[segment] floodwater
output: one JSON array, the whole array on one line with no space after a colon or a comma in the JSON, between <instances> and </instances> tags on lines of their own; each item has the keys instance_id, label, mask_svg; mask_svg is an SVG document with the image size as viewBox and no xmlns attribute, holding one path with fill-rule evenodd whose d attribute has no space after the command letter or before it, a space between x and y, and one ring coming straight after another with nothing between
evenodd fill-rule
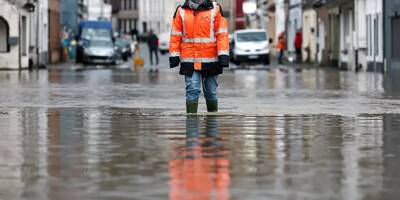
<instances>
[{"instance_id":1,"label":"floodwater","mask_svg":"<svg viewBox=\"0 0 400 200\"><path fill-rule=\"evenodd\" d=\"M344 72L328 69L305 69L301 72L275 68L268 71L264 70L248 71L243 70L228 72L221 77L220 88L221 114L215 115L185 116L183 79L172 72L163 69L157 74L120 69L73 70L69 69L32 72L0 72L0 200L25 199L29 200L106 199L118 200L131 199L214 199L218 200L255 199L367 199L399 199L400 195L400 99L397 80L379 74ZM201 112L205 109L201 100Z\"/></svg>"}]
</instances>

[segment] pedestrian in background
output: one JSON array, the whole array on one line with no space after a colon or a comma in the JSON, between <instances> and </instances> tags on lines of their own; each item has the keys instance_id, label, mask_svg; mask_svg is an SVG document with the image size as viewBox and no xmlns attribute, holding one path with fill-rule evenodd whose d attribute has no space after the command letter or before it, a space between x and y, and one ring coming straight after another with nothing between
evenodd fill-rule
<instances>
[{"instance_id":1,"label":"pedestrian in background","mask_svg":"<svg viewBox=\"0 0 400 200\"><path fill-rule=\"evenodd\" d=\"M295 40L296 57L296 61L298 64L302 63L302 47L303 39L301 30L300 30L296 33Z\"/></svg>"},{"instance_id":2,"label":"pedestrian in background","mask_svg":"<svg viewBox=\"0 0 400 200\"><path fill-rule=\"evenodd\" d=\"M284 33L283 32L279 35L278 39L277 48L279 52L278 61L279 64L283 64L283 60L286 47L286 42Z\"/></svg>"},{"instance_id":3,"label":"pedestrian in background","mask_svg":"<svg viewBox=\"0 0 400 200\"><path fill-rule=\"evenodd\" d=\"M153 65L153 54L155 55L156 61L156 65L160 64L159 63L158 50L159 40L157 36L154 32L153 30L150 30L148 39L148 43L150 56L150 64Z\"/></svg>"},{"instance_id":4,"label":"pedestrian in background","mask_svg":"<svg viewBox=\"0 0 400 200\"><path fill-rule=\"evenodd\" d=\"M186 109L187 113L197 113L198 107L198 102L201 91L201 83L203 86L203 90L208 112L218 112L218 106L217 90L218 84L218 75L223 73L223 67L229 67L229 42L228 23L224 16L221 6L217 3L211 0L186 0L182 5L177 8L173 18L171 35L170 40L170 67L173 68L180 65L180 75L185 75L186 93Z\"/></svg>"}]
</instances>

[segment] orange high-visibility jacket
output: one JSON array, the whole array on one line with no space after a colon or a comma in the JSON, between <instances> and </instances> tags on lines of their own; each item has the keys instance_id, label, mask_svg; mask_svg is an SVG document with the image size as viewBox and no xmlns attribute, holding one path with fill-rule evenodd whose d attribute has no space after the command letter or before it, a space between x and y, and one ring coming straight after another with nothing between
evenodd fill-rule
<instances>
[{"instance_id":1,"label":"orange high-visibility jacket","mask_svg":"<svg viewBox=\"0 0 400 200\"><path fill-rule=\"evenodd\" d=\"M220 5L215 2L209 1L207 5L203 5L199 10L191 10L186 2L177 8L176 12L173 19L170 40L170 68L177 67L180 63L181 67L180 74L185 75L191 75L194 70L201 71L208 71L212 74L218 74L222 73L222 67L229 67L229 43L228 22L223 16L223 12Z\"/></svg>"}]
</instances>

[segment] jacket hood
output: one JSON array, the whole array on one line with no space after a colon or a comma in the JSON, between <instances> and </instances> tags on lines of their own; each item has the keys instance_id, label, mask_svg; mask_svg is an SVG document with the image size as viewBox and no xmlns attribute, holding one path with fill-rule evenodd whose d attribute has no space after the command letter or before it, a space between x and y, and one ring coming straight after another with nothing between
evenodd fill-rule
<instances>
[{"instance_id":1,"label":"jacket hood","mask_svg":"<svg viewBox=\"0 0 400 200\"><path fill-rule=\"evenodd\" d=\"M201 4L197 10L195 11L210 10L214 8L212 1L213 0L207 0L205 3ZM181 7L184 9L192 9L189 6L188 0L185 0L184 4Z\"/></svg>"}]
</instances>

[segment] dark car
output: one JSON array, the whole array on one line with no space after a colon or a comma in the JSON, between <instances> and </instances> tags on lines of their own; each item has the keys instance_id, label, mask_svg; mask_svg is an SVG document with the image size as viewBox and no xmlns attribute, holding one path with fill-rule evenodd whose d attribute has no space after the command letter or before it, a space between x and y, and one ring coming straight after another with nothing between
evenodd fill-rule
<instances>
[{"instance_id":1,"label":"dark car","mask_svg":"<svg viewBox=\"0 0 400 200\"><path fill-rule=\"evenodd\" d=\"M126 61L132 56L132 52L131 45L132 47L132 42L130 39L122 38L117 38L115 41L115 46L116 54L121 57L124 61Z\"/></svg>"}]
</instances>

